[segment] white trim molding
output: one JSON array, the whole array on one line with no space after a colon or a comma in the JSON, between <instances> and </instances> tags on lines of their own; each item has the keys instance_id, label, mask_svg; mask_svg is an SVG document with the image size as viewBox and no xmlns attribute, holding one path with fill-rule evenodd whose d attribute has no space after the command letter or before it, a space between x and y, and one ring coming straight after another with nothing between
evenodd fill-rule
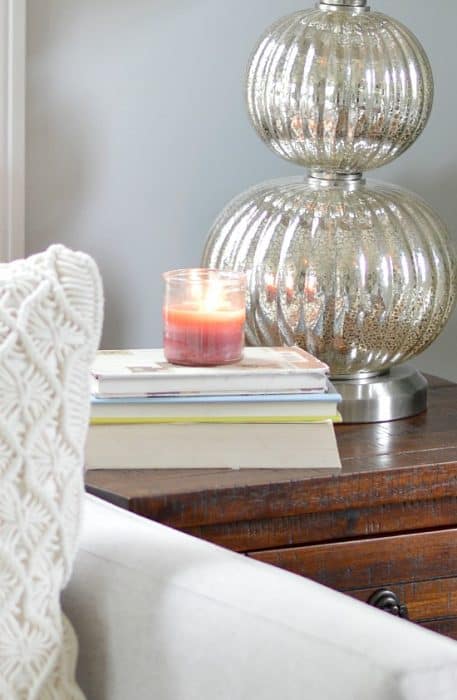
<instances>
[{"instance_id":1,"label":"white trim molding","mask_svg":"<svg viewBox=\"0 0 457 700\"><path fill-rule=\"evenodd\" d=\"M24 256L25 240L24 230L25 226L25 174L24 170L25 152L25 75L26 53L26 0L0 0L0 261L5 262Z\"/></svg>"}]
</instances>

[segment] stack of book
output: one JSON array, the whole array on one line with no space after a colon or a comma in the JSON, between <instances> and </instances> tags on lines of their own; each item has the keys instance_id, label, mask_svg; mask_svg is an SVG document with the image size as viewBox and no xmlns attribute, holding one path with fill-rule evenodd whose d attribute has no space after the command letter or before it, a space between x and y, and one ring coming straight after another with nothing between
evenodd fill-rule
<instances>
[{"instance_id":1,"label":"stack of book","mask_svg":"<svg viewBox=\"0 0 457 700\"><path fill-rule=\"evenodd\" d=\"M237 364L214 367L188 367L171 365L166 360L161 349L100 351L92 369L91 421L86 448L86 465L88 469L143 468L341 468L333 424L339 420L338 405L340 398L328 380L328 366L297 347L265 348L245 348L243 360Z\"/></svg>"}]
</instances>

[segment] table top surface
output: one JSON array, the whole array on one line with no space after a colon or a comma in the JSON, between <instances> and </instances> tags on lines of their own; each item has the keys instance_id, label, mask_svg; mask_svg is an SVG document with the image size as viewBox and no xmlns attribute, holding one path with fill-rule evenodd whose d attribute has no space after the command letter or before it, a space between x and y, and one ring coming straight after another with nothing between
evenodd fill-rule
<instances>
[{"instance_id":1,"label":"table top surface","mask_svg":"<svg viewBox=\"0 0 457 700\"><path fill-rule=\"evenodd\" d=\"M457 384L434 377L427 377L429 381L428 410L417 416L397 421L372 424L338 425L336 431L343 469L337 472L320 469L312 470L247 470L233 471L221 469L181 470L95 470L86 472L86 490L123 507L182 529L209 524L233 522L242 516L242 520L279 517L329 508L348 507L361 507L372 502L421 500L438 498L457 491Z\"/></svg>"}]
</instances>

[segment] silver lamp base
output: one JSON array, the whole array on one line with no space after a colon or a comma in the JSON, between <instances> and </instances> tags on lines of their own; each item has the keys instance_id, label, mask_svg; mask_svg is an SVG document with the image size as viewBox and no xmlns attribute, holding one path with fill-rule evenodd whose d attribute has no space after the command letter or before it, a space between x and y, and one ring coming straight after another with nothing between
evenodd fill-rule
<instances>
[{"instance_id":1,"label":"silver lamp base","mask_svg":"<svg viewBox=\"0 0 457 700\"><path fill-rule=\"evenodd\" d=\"M339 408L344 423L366 423L396 420L418 414L427 409L427 382L423 375L408 364L392 368L388 373L370 378L353 378L345 380L338 379L333 381L334 386L344 399Z\"/></svg>"}]
</instances>

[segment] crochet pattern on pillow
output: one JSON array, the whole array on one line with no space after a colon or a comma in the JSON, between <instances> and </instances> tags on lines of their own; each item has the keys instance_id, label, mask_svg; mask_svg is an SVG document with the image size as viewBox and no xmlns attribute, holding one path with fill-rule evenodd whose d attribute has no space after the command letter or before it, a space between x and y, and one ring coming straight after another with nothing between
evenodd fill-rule
<instances>
[{"instance_id":1,"label":"crochet pattern on pillow","mask_svg":"<svg viewBox=\"0 0 457 700\"><path fill-rule=\"evenodd\" d=\"M85 254L72 252L61 246L52 246L47 252L0 266L0 699L5 700L81 700L83 696L74 679L78 645L72 628L61 612L60 595L70 576L76 551L83 494L83 452L89 417L89 369L98 346L102 324L103 298L100 278L95 262Z\"/></svg>"}]
</instances>

